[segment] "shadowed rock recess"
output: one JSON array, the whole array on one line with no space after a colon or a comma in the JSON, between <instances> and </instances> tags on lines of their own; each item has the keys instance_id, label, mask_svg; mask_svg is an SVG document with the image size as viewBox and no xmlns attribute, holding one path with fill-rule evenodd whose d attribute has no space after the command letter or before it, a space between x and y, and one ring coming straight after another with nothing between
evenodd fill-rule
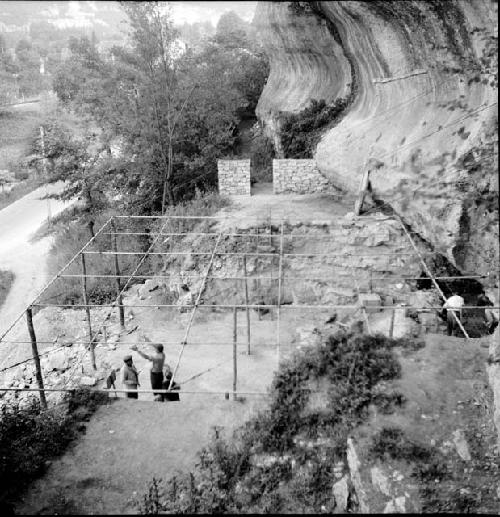
<instances>
[{"instance_id":1,"label":"shadowed rock recess","mask_svg":"<svg viewBox=\"0 0 500 517\"><path fill-rule=\"evenodd\" d=\"M313 154L321 173L339 187L352 192L357 190L364 168L370 166L373 195L390 206L416 231L462 271L493 272L498 261L497 96L497 3L489 0L445 1L426 1L259 2L254 21L270 59L270 75L257 108L257 113L280 150L280 122L284 114L301 112L312 99L324 99L329 104L340 98L348 100L344 113L328 124Z\"/></svg>"}]
</instances>

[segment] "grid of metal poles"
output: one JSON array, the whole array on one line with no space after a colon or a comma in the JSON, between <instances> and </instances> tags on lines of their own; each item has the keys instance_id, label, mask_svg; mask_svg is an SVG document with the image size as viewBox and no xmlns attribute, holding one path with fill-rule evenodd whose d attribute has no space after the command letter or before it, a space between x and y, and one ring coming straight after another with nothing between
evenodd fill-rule
<instances>
[{"instance_id":1,"label":"grid of metal poles","mask_svg":"<svg viewBox=\"0 0 500 517\"><path fill-rule=\"evenodd\" d=\"M97 370L95 350L100 335L106 332L106 324L114 309L118 311L121 329L125 329L125 308L179 308L179 303L124 303L123 296L131 284L140 280L178 278L180 274L138 274L147 257L167 257L196 256L209 258L202 274L181 274L183 279L191 278L202 281L195 301L181 306L190 311L183 338L180 342L168 342L181 346L167 392L171 391L187 344L197 309L213 309L232 310L234 315L233 341L200 342L190 341L191 345L233 346L234 375L233 388L224 393L237 394L236 369L237 310L246 311L247 353L251 350L249 309L272 309L276 311L276 339L256 346L275 346L279 362L280 353L281 313L282 309L306 311L321 309L355 311L362 310L368 332L371 332L367 314L363 307L358 304L347 305L329 304L283 303L283 290L286 282L301 280L306 281L327 282L338 281L339 277L330 277L310 275L294 276L285 274L285 262L290 259L307 260L320 258L324 260L341 257L382 258L401 257L418 258L427 276L423 278L412 276L374 276L370 268L369 286L370 291L374 283L431 281L442 299L446 298L437 281L445 281L489 278L489 275L433 276L424 259L425 255L435 255L435 252L421 252L413 240L413 232L409 231L400 219L360 217L359 220L391 221L399 225L410 246L407 251L360 253L353 252L337 253L290 253L286 251L288 239L328 240L332 242L337 234L331 231L326 235L316 235L297 233L285 233L285 220L277 228L268 223L267 233L256 232L188 231L166 231L169 224L175 220L180 228L186 223L219 223L224 218L213 216L114 216L107 220L99 230L45 286L0 338L0 345L30 343L32 347L32 358L0 368L0 373L32 360L35 364L38 388L0 388L0 391L39 391L42 405L46 406L45 391L72 391L66 388L45 389L40 357L63 347L39 354L37 346L51 341L37 340L33 317L34 308L52 307L85 309L88 340L73 341L85 345L93 368ZM40 302L40 298L54 282L60 279L80 279L83 303L72 304ZM235 282L238 287L243 283L244 303L205 303L203 297L209 280L221 280ZM171 238L202 237L214 238L211 251L153 251L163 238L172 248ZM116 298L110 303L89 303L87 279L108 279L116 282ZM263 280L277 281L276 303L249 303L248 280L259 282ZM242 264L243 274L225 275L211 274L216 257L237 258ZM88 272L88 260L92 257L112 257L114 264L114 274L95 274ZM255 240L257 251L241 250L227 252L218 249L221 242L227 239L243 239L241 248L246 239ZM157 220L159 224L159 231L141 232L120 230L121 222ZM272 266L266 275L249 275L246 262L248 257L267 258ZM26 319L30 341L5 339L11 330L24 316ZM124 240L133 237L147 237L148 246L141 251L123 250ZM358 296L361 292L356 273L356 265L344 265L327 262L328 267L347 269ZM140 257L130 274L121 273L120 256ZM110 307L109 311L98 327L92 325L91 311L98 307ZM80 260L81 272L75 275L64 272ZM259 252L259 242L268 242L270 247L279 250ZM422 310L440 310L442 306L430 307L405 306L409 309ZM120 341L117 345L135 345L149 343L145 341ZM101 238L107 238L111 244L111 250L101 249ZM371 307L383 310L391 310L394 318L395 306L380 305ZM465 338L470 338L460 321L456 320ZM272 246L273 240L279 239L279 246ZM261 392L247 391L243 393L265 394ZM126 392L131 390L112 390L116 392ZM162 394L166 390L152 390ZM472 310L480 307L466 306ZM220 393L207 391L206 394ZM273 276L273 268L278 270ZM151 390L138 390L145 393ZM92 245L98 249L89 249Z\"/></svg>"}]
</instances>

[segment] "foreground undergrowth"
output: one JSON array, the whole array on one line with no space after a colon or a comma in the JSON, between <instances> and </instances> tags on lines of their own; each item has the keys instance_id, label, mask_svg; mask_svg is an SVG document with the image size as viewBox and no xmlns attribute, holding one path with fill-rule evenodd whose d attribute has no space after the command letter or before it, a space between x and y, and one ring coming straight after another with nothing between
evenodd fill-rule
<instances>
[{"instance_id":1,"label":"foreground undergrowth","mask_svg":"<svg viewBox=\"0 0 500 517\"><path fill-rule=\"evenodd\" d=\"M406 340L393 340L380 335L371 336L348 333L339 333L330 337L322 345L298 352L279 368L271 387L269 406L236 432L232 439L225 439L217 428L210 445L202 449L195 469L186 475L172 477L165 482L154 478L147 492L136 505L142 514L169 513L213 513L282 512L315 513L335 510L335 503L330 492L335 479L333 467L346 462L346 439L353 429L366 419L370 404L382 405L385 410L402 402L402 397L397 393L381 398L373 389L380 381L398 378L401 373L401 368L392 349L396 346L413 348L414 344ZM357 504L354 497L350 497L347 509L355 511Z\"/></svg>"},{"instance_id":2,"label":"foreground undergrowth","mask_svg":"<svg viewBox=\"0 0 500 517\"><path fill-rule=\"evenodd\" d=\"M84 388L80 388L66 394L62 402L43 410L37 397L33 397L24 406L11 404L3 406L0 412L0 505L7 504L15 498L35 479L43 474L53 459L63 454L71 443L85 429L82 422L87 421L100 405L110 402L107 395Z\"/></svg>"}]
</instances>

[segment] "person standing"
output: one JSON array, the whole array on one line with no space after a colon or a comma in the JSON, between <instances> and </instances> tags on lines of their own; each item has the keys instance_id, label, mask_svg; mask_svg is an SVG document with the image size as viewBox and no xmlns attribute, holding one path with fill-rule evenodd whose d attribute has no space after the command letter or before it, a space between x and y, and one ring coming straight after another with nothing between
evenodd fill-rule
<instances>
[{"instance_id":1,"label":"person standing","mask_svg":"<svg viewBox=\"0 0 500 517\"><path fill-rule=\"evenodd\" d=\"M162 389L163 377L163 369L165 361L165 355L163 351L163 345L159 343L153 344L149 344L155 348L155 353L150 355L138 350L137 345L132 345L131 350L135 351L144 358L152 363L150 374L151 386L153 390Z\"/></svg>"},{"instance_id":2,"label":"person standing","mask_svg":"<svg viewBox=\"0 0 500 517\"><path fill-rule=\"evenodd\" d=\"M132 356L127 354L123 359L125 364L123 366L121 370L121 375L122 383L126 389L132 389L136 390L138 386L140 386L138 379L138 372L133 363ZM126 392L127 399L128 398L138 399L138 393Z\"/></svg>"},{"instance_id":3,"label":"person standing","mask_svg":"<svg viewBox=\"0 0 500 517\"><path fill-rule=\"evenodd\" d=\"M447 335L452 336L455 332L457 327L459 327L458 322L462 317L462 308L465 304L463 297L459 296L456 292L452 292L452 296L448 298L442 308L447 310Z\"/></svg>"}]
</instances>

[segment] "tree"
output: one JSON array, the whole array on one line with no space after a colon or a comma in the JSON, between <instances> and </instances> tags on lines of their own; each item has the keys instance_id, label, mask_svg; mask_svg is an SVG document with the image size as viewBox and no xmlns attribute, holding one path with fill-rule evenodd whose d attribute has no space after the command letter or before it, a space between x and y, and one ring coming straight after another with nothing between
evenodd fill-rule
<instances>
[{"instance_id":1,"label":"tree","mask_svg":"<svg viewBox=\"0 0 500 517\"><path fill-rule=\"evenodd\" d=\"M196 85L190 88L182 88L180 78L182 71L179 66L178 51L178 33L174 26L169 12L159 2L131 3L122 2L122 7L128 15L130 22L130 37L136 58L135 63L138 71L145 80L144 91L151 99L154 124L156 131L156 144L163 163L164 169L162 181L162 213L164 213L167 205L167 198L169 204L174 204L174 194L172 188L173 160L173 146L175 131L180 117Z\"/></svg>"},{"instance_id":2,"label":"tree","mask_svg":"<svg viewBox=\"0 0 500 517\"><path fill-rule=\"evenodd\" d=\"M221 15L217 25L215 38L216 42L228 46L247 48L248 46L248 36L249 24L243 20L232 10Z\"/></svg>"},{"instance_id":3,"label":"tree","mask_svg":"<svg viewBox=\"0 0 500 517\"><path fill-rule=\"evenodd\" d=\"M90 42L82 39L71 41L72 58L62 65L54 80L54 88L60 97L82 115L90 116L100 128L100 145L110 148L120 142L121 154L111 159L109 166L114 170L113 187L117 187L136 212L165 211L166 206L191 195L195 187L216 183L217 158L231 155L234 149L240 113L254 107L264 81L267 63L257 46L232 39L226 34L223 38L212 37L202 47L182 49L179 45L178 33L172 24L168 10L158 3L126 3L122 6L130 18L129 46L111 48L113 60L104 60Z\"/></svg>"},{"instance_id":4,"label":"tree","mask_svg":"<svg viewBox=\"0 0 500 517\"><path fill-rule=\"evenodd\" d=\"M91 212L95 211L103 201L105 189L109 191L114 183L112 176L114 170L111 166L102 146L97 144L93 135L87 134L80 138L76 138L69 129L61 125L56 120L48 120L44 125L44 143L42 147L41 138L38 132L32 143L32 152L36 157L31 164L38 170L39 174L46 173L45 179L50 183L61 181L65 182L64 190L57 197L64 199L70 199L76 196L81 196L85 201L86 209Z\"/></svg>"}]
</instances>

